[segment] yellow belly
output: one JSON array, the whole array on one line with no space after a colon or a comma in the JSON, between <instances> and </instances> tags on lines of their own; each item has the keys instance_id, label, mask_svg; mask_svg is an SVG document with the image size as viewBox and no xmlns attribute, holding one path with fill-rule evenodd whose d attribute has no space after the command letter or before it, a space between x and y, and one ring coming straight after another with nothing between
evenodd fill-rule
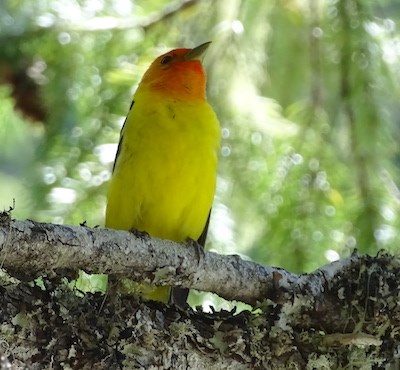
<instances>
[{"instance_id":1,"label":"yellow belly","mask_svg":"<svg viewBox=\"0 0 400 370\"><path fill-rule=\"evenodd\" d=\"M124 126L120 151L109 188L106 218L106 227L127 230L136 229L147 232L152 236L181 242L188 238L197 240L204 229L214 196L216 180L217 154L220 137L219 125L216 116L206 101L199 101L191 103L162 99L150 100L145 96L138 96ZM169 288L162 287L163 291L150 289L150 293L141 293L148 299L168 300L158 294L169 294Z\"/></svg>"}]
</instances>

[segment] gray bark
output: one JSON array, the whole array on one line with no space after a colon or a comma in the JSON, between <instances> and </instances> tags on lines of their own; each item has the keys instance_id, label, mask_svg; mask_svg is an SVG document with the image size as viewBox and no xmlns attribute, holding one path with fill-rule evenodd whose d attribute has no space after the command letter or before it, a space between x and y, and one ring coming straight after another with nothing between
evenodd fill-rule
<instances>
[{"instance_id":1,"label":"gray bark","mask_svg":"<svg viewBox=\"0 0 400 370\"><path fill-rule=\"evenodd\" d=\"M234 256L221 256L215 253L201 252L191 243L185 246L132 233L105 229L43 224L30 221L12 221L3 214L0 224L0 263L3 272L0 276L0 350L6 357L0 361L1 369L8 360L13 368L22 368L24 363L30 368L61 368L116 369L120 368L203 369L290 369L381 368L398 360L400 337L400 258L382 253L375 257L354 255L306 275L294 275L282 269L261 266ZM177 285L216 293L227 299L235 299L252 304L255 310L238 313L223 311L211 314L186 310L153 302L146 302L112 293L78 295L63 282L63 277L73 276L79 268L93 274L102 272L160 284ZM31 282L36 276L43 276L44 288Z\"/></svg>"}]
</instances>

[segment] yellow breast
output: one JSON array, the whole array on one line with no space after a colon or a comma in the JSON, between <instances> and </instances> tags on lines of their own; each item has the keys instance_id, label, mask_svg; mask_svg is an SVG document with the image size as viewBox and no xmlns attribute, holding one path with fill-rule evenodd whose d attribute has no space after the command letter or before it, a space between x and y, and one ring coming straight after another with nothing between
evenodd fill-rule
<instances>
[{"instance_id":1,"label":"yellow breast","mask_svg":"<svg viewBox=\"0 0 400 370\"><path fill-rule=\"evenodd\" d=\"M141 93L135 95L135 103L129 114L122 132L122 140L118 157L109 189L106 222L107 227L128 230L133 228L147 232L153 236L181 242L187 238L196 240L203 230L213 201L216 182L217 154L220 138L220 128L215 113L205 100L195 100L190 102L168 99L152 94Z\"/></svg>"}]
</instances>

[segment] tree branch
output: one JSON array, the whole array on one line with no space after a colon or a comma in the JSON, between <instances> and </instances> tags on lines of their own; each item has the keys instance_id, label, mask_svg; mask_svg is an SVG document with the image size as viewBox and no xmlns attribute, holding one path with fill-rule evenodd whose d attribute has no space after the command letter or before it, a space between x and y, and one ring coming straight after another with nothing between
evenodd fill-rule
<instances>
[{"instance_id":1,"label":"tree branch","mask_svg":"<svg viewBox=\"0 0 400 370\"><path fill-rule=\"evenodd\" d=\"M134 18L103 16L93 17L85 22L79 21L70 21L57 24L58 28L68 29L81 32L91 32L109 30L117 31L118 30L141 29L145 32L159 25L159 24L172 18L181 12L197 4L200 0L180 0L182 1L172 2L165 5L161 11L154 12L140 20Z\"/></svg>"},{"instance_id":2,"label":"tree branch","mask_svg":"<svg viewBox=\"0 0 400 370\"><path fill-rule=\"evenodd\" d=\"M238 300L252 304L269 297L282 300L284 296L277 291L290 291L298 277L282 269L261 266L255 263L243 260L237 255L225 256L210 252L202 252L194 242L189 242L185 245L133 233L108 229L48 224L29 221L10 221L0 224L0 238L1 266L9 271L19 271L32 278L43 275L51 277L57 274L57 270L62 269L77 271L81 269L89 273L104 273L130 277L136 280L143 280L158 285L180 286L215 293L228 300Z\"/></svg>"},{"instance_id":3,"label":"tree branch","mask_svg":"<svg viewBox=\"0 0 400 370\"><path fill-rule=\"evenodd\" d=\"M67 270L76 271L80 269L90 273L104 273L127 277L140 281L145 281L157 285L166 285L177 286L215 293L228 300L237 300L253 305L267 298L278 303L290 302L294 296L311 294L315 297L323 295L327 285L331 284L338 274L343 274L359 265L361 257L355 254L350 258L341 260L325 266L310 274L297 275L280 268L264 266L242 259L236 255L221 255L211 252L201 252L194 241L183 245L168 240L164 240L130 232L99 228L91 228L80 226L46 224L32 221L7 221L0 224L0 267L26 275L30 279L44 275L51 277L56 276L58 270Z\"/></svg>"},{"instance_id":4,"label":"tree branch","mask_svg":"<svg viewBox=\"0 0 400 370\"><path fill-rule=\"evenodd\" d=\"M45 224L28 221L12 221L0 213L0 264L13 277L23 272L31 277L44 275L45 290L30 283L24 283L0 273L1 348L8 348L6 355L14 359L13 366L24 359L27 365L66 363L75 368L146 368L150 366L161 368L238 368L287 368L288 363L297 368L334 368L364 364L381 367L393 360L400 338L400 307L399 303L400 258L382 254L374 258L356 255L326 266L310 274L296 275L281 269L260 266L233 256L221 256L214 253L198 254L192 244L187 247L168 241L134 235L128 232L103 229ZM222 312L209 315L152 302L146 304L118 295L89 294L78 296L64 284L54 284L47 278L55 276L60 271L83 269L93 273L104 272L162 283L212 291L228 299L240 299L251 304L268 297L278 303L263 303L257 312Z\"/></svg>"}]
</instances>

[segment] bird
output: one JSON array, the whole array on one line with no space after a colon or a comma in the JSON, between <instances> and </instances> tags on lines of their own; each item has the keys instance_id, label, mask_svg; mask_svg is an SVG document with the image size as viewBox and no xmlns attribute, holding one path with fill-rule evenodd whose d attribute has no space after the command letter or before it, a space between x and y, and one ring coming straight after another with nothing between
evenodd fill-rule
<instances>
[{"instance_id":1,"label":"bird","mask_svg":"<svg viewBox=\"0 0 400 370\"><path fill-rule=\"evenodd\" d=\"M204 247L216 186L218 157L221 135L220 124L216 114L206 98L206 74L201 60L211 42L206 42L192 49L180 48L172 50L156 58L144 74L133 96L129 111L122 127L111 179L108 189L105 227L121 230L136 230L158 238L167 239L180 243L192 239ZM164 286L159 287L146 283L136 283L135 292L144 299L176 304L181 306L186 303L188 293L187 289Z\"/></svg>"}]
</instances>

